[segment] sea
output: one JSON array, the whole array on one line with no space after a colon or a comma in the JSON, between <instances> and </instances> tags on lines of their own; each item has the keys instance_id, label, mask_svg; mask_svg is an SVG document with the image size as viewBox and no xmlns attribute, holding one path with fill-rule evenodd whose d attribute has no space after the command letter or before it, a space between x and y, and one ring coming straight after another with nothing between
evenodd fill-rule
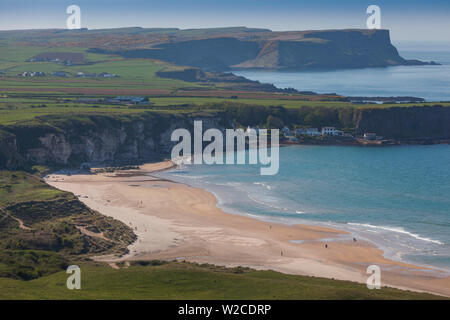
<instances>
[{"instance_id":1,"label":"sea","mask_svg":"<svg viewBox=\"0 0 450 320\"><path fill-rule=\"evenodd\" d=\"M258 165L184 165L160 174L166 178L204 188L214 193L219 201L219 206L231 213L245 215L264 220L291 224L302 223L332 227L351 232L350 237L371 241L383 250L388 258L434 267L450 271L450 144L435 145L362 147L358 146L290 146L280 148L280 168L278 174L273 176L262 176ZM244 71L236 73L252 79L272 83L280 87L291 87L301 90L310 90L321 93L335 92L340 94L359 96L419 96L431 101L450 100L450 45L444 44L403 43L397 46L402 56L409 59L434 60L442 66L417 66L368 69L302 72Z\"/></svg>"},{"instance_id":2,"label":"sea","mask_svg":"<svg viewBox=\"0 0 450 320\"><path fill-rule=\"evenodd\" d=\"M278 174L271 176L261 176L259 165L184 165L159 174L166 178L209 190L218 198L220 207L233 214L240 214L264 220L289 224L301 223L331 227L351 232L351 237L371 241L384 250L386 256L393 259L438 267L450 270L450 145L369 147L349 146L297 146L280 147L280 168Z\"/></svg>"},{"instance_id":3,"label":"sea","mask_svg":"<svg viewBox=\"0 0 450 320\"><path fill-rule=\"evenodd\" d=\"M280 88L292 88L302 91L313 91L317 93L335 93L347 96L410 96L423 98L427 101L450 101L450 43L436 42L400 42L394 44L397 48L400 55L406 59L416 59L424 61L434 61L441 64L440 66L427 65L423 66L400 66L381 68L347 69L340 70L316 71L232 71L237 75L265 83L271 83Z\"/></svg>"}]
</instances>

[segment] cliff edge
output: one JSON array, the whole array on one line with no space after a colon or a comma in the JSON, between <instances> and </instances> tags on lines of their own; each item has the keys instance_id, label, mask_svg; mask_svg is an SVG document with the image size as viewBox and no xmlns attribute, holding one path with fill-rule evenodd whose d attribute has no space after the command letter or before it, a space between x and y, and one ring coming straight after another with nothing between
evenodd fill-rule
<instances>
[{"instance_id":1,"label":"cliff edge","mask_svg":"<svg viewBox=\"0 0 450 320\"><path fill-rule=\"evenodd\" d=\"M401 65L413 65L436 64L432 62L424 62L416 60L407 60L401 57L391 42L388 30L345 29L344 30L306 31L278 32L260 32L253 34L216 34L212 37L204 37L187 40L180 38L172 42L157 44L147 49L125 49L114 52L128 58L152 58L170 62L180 65L194 66L210 71L224 71L236 69L329 69L352 68L383 67Z\"/></svg>"}]
</instances>

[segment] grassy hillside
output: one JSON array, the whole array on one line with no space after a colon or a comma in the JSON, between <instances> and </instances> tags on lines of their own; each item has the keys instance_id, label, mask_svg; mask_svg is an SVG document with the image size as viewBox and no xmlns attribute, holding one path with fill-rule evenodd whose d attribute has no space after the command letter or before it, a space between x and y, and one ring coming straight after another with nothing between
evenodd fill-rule
<instances>
[{"instance_id":1,"label":"grassy hillside","mask_svg":"<svg viewBox=\"0 0 450 320\"><path fill-rule=\"evenodd\" d=\"M230 269L208 265L201 265L179 262L162 263L157 261L136 263L128 267L123 267L119 270L95 263L81 263L81 290L67 290L66 285L67 274L63 271L31 281L16 280L0 278L0 299L239 299L336 299L340 300L359 299L441 299L436 296L393 289L385 287L379 290L370 290L363 284L319 278L288 275L270 271L256 271L238 267Z\"/></svg>"},{"instance_id":2,"label":"grassy hillside","mask_svg":"<svg viewBox=\"0 0 450 320\"><path fill-rule=\"evenodd\" d=\"M268 107L276 107L280 106L289 109L316 108L349 109L366 108L364 109L421 106L428 106L428 103L357 105L342 101L315 101L288 99L282 96L278 98L273 96L245 97L237 99L225 96L158 96L150 97L150 104L141 106L113 105L101 103L79 103L76 98L98 98L104 97L94 94L84 95L46 91L41 93L32 93L28 92L20 93L16 92L0 95L0 125L7 125L47 115L74 115L85 114L108 115L133 115L151 111L173 113L188 113L200 110L207 112L219 108L222 104ZM450 106L450 103L439 103L443 106Z\"/></svg>"},{"instance_id":3,"label":"grassy hillside","mask_svg":"<svg viewBox=\"0 0 450 320\"><path fill-rule=\"evenodd\" d=\"M73 260L87 258L93 254L108 253L126 253L128 245L134 241L135 237L131 229L120 222L102 215L89 209L72 194L55 189L44 183L39 176L19 171L0 171L0 277L5 277L29 280L59 271L64 268ZM92 231L89 235L85 230Z\"/></svg>"},{"instance_id":4,"label":"grassy hillside","mask_svg":"<svg viewBox=\"0 0 450 320\"><path fill-rule=\"evenodd\" d=\"M131 87L135 89L146 89L150 83L152 89L164 89L171 90L179 87L183 87L184 83L180 81L159 78L154 74L168 64L148 59L135 59L127 60L114 56L91 53L85 48L74 47L66 48L22 46L13 44L6 46L0 46L0 70L4 71L0 79L0 89L4 92L10 90L26 92L31 86L33 90L58 89L66 88L76 92L76 88L99 88L110 87L116 89L126 89ZM49 52L69 52L82 53L85 59L83 63L70 66L54 62L29 62L28 60L39 54ZM118 78L106 79L102 78L82 79L74 77L78 72L89 73L100 73L105 72L119 75ZM25 78L17 75L25 71L36 72L45 72L47 76L40 78ZM52 72L65 72L69 75L65 78L52 76ZM195 83L190 85L195 87Z\"/></svg>"}]
</instances>

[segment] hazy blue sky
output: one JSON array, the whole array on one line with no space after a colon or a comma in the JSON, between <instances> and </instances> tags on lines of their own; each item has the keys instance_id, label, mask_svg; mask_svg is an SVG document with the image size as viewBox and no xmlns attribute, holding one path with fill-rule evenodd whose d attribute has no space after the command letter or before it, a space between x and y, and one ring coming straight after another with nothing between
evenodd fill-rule
<instances>
[{"instance_id":1,"label":"hazy blue sky","mask_svg":"<svg viewBox=\"0 0 450 320\"><path fill-rule=\"evenodd\" d=\"M91 29L129 26L195 28L231 26L243 26L269 28L273 30L296 30L338 28L366 28L366 9L371 3L381 6L382 28L390 29L392 40L435 40L450 41L450 0L444 0L334 0L316 0L312 1L296 0L130 0L123 1L95 0L0 0L0 29L65 28L67 15L65 11L68 5L75 4L81 7L81 26Z\"/></svg>"}]
</instances>

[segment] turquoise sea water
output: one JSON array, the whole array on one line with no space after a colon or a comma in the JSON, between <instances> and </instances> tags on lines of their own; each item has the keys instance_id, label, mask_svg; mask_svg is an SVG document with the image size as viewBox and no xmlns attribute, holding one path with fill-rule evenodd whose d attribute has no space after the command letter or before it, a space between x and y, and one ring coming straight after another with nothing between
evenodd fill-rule
<instances>
[{"instance_id":1,"label":"turquoise sea water","mask_svg":"<svg viewBox=\"0 0 450 320\"><path fill-rule=\"evenodd\" d=\"M372 241L384 250L388 257L444 268L450 271L450 145L410 146L378 147L293 146L280 149L280 172L274 176L260 176L258 166L211 166L205 165L180 167L171 172L163 173L166 177L209 189L218 197L221 206L227 211L287 223L298 223L323 224L350 231L357 238ZM280 87L293 87L299 90L310 90L321 93L335 92L340 94L358 96L419 96L431 101L450 101L450 44L397 43L400 54L406 58L440 62L443 66L432 66L398 67L306 72L245 71L236 73L252 79L275 84Z\"/></svg>"},{"instance_id":2,"label":"turquoise sea water","mask_svg":"<svg viewBox=\"0 0 450 320\"><path fill-rule=\"evenodd\" d=\"M404 43L397 46L401 56L407 59L416 59L426 61L434 61L443 65L437 66L402 66L383 68L372 68L348 70L316 71L288 71L284 72L276 71L234 71L235 74L266 83L271 83L280 88L293 88L303 91L313 91L319 93L336 93L349 96L411 96L424 98L428 101L450 101L450 44L442 43Z\"/></svg>"},{"instance_id":3,"label":"turquoise sea water","mask_svg":"<svg viewBox=\"0 0 450 320\"><path fill-rule=\"evenodd\" d=\"M162 174L166 177L210 190L218 197L221 206L228 211L286 223L302 222L332 226L349 231L358 238L372 241L385 250L387 256L417 263L450 268L450 145L428 146L360 147L314 146L293 146L280 148L280 170L276 176L261 176L257 165L187 165Z\"/></svg>"}]
</instances>

